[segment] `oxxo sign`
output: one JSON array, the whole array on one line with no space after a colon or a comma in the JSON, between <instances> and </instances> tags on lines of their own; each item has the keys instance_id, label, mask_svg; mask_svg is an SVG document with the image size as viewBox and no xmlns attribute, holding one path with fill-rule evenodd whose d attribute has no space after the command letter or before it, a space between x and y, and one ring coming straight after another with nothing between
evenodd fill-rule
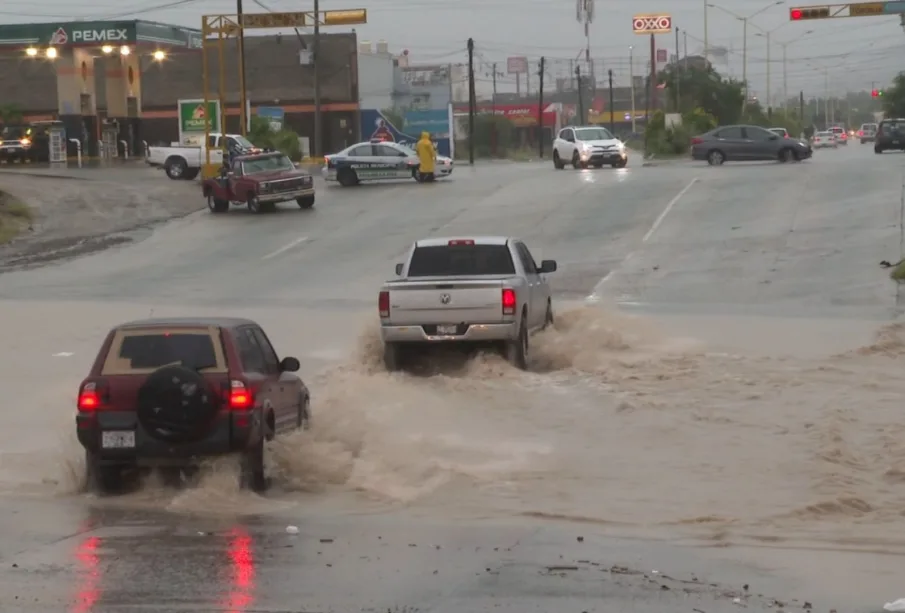
<instances>
[{"instance_id":1,"label":"oxxo sign","mask_svg":"<svg viewBox=\"0 0 905 613\"><path fill-rule=\"evenodd\" d=\"M71 37L72 43L89 42L114 42L127 41L129 37L126 29L108 29L106 30L74 30Z\"/></svg>"},{"instance_id":2,"label":"oxxo sign","mask_svg":"<svg viewBox=\"0 0 905 613\"><path fill-rule=\"evenodd\" d=\"M635 15L633 18L633 32L636 34L646 35L655 34L663 34L670 33L672 29L671 16L667 15Z\"/></svg>"}]
</instances>

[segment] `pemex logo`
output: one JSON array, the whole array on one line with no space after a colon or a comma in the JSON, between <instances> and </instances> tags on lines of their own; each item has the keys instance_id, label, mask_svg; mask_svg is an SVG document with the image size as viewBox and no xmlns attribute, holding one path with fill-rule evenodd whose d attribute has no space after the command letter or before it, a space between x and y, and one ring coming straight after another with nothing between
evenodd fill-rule
<instances>
[{"instance_id":1,"label":"pemex logo","mask_svg":"<svg viewBox=\"0 0 905 613\"><path fill-rule=\"evenodd\" d=\"M68 41L68 35L66 31L61 27L53 33L48 44L53 45L65 45Z\"/></svg>"},{"instance_id":2,"label":"pemex logo","mask_svg":"<svg viewBox=\"0 0 905 613\"><path fill-rule=\"evenodd\" d=\"M192 119L198 121L202 121L206 119L207 114L203 104L198 104L192 113Z\"/></svg>"}]
</instances>

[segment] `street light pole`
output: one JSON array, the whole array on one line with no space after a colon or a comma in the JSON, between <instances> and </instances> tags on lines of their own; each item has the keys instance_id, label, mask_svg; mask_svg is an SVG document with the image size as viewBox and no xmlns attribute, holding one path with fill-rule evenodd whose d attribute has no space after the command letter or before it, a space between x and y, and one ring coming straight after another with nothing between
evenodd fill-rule
<instances>
[{"instance_id":1,"label":"street light pole","mask_svg":"<svg viewBox=\"0 0 905 613\"><path fill-rule=\"evenodd\" d=\"M768 115L772 106L771 89L771 71L770 32L766 32L766 37L767 48L766 59L767 65L766 72L766 100Z\"/></svg>"},{"instance_id":2,"label":"street light pole","mask_svg":"<svg viewBox=\"0 0 905 613\"><path fill-rule=\"evenodd\" d=\"M631 107L631 117L632 133L635 134L637 130L636 121L635 93L633 63L633 46L629 46L630 60L630 64L629 68L630 72ZM614 111L611 107L610 112Z\"/></svg>"},{"instance_id":3,"label":"street light pole","mask_svg":"<svg viewBox=\"0 0 905 613\"><path fill-rule=\"evenodd\" d=\"M709 5L708 0L704 0L704 58L709 61L708 26L708 7Z\"/></svg>"}]
</instances>

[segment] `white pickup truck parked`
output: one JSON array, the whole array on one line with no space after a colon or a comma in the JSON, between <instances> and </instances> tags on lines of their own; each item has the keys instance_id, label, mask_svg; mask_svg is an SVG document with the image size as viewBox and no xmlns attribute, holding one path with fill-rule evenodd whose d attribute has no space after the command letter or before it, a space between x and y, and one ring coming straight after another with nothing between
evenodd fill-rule
<instances>
[{"instance_id":1,"label":"white pickup truck parked","mask_svg":"<svg viewBox=\"0 0 905 613\"><path fill-rule=\"evenodd\" d=\"M147 149L146 163L154 167L163 168L170 179L177 180L192 180L197 177L205 160L205 150L210 148L210 163L215 164L223 164L223 139L226 138L226 147L239 153L253 153L261 151L244 137L237 134L230 134L210 133L206 144L199 146L152 146Z\"/></svg>"},{"instance_id":2,"label":"white pickup truck parked","mask_svg":"<svg viewBox=\"0 0 905 613\"><path fill-rule=\"evenodd\" d=\"M410 350L432 344L457 343L495 346L516 368L525 369L528 364L529 334L554 322L551 291L545 275L557 271L555 260L544 260L538 267L524 242L517 239L504 237L473 237L469 238L434 238L416 241L410 250L406 262L395 265L398 280L386 282L380 290L378 304L386 369L392 371L401 369Z\"/></svg>"}]
</instances>

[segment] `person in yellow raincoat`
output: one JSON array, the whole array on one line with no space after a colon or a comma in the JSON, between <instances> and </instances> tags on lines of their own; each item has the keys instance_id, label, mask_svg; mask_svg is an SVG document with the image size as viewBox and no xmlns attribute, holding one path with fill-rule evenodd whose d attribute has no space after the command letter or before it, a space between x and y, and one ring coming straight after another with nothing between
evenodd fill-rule
<instances>
[{"instance_id":1,"label":"person in yellow raincoat","mask_svg":"<svg viewBox=\"0 0 905 613\"><path fill-rule=\"evenodd\" d=\"M422 132L421 137L417 144L415 149L419 159L419 180L422 182L429 182L434 180L435 166L435 159L436 153L428 132Z\"/></svg>"}]
</instances>

